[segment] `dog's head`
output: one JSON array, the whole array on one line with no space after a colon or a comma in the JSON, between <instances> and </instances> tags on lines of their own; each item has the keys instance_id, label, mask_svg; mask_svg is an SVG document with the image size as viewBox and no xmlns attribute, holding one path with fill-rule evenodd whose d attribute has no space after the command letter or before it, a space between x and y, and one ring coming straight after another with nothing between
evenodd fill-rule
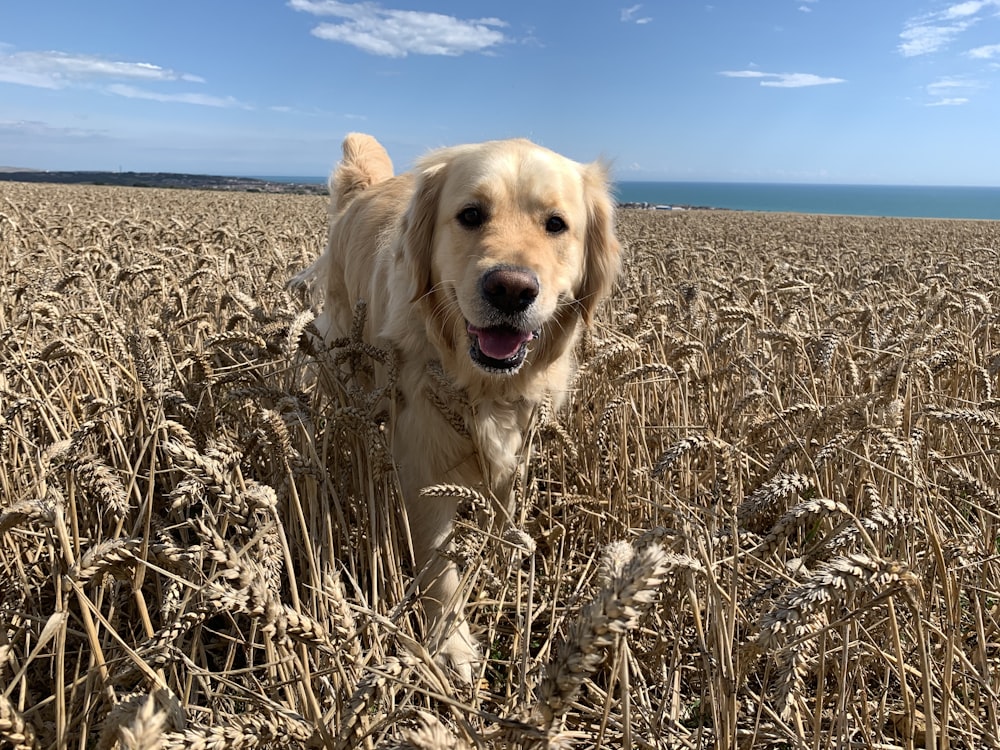
<instances>
[{"instance_id":1,"label":"dog's head","mask_svg":"<svg viewBox=\"0 0 1000 750\"><path fill-rule=\"evenodd\" d=\"M582 165L522 139L447 148L431 153L418 164L415 192L405 217L404 246L414 274L415 296L440 328L440 340L453 350L466 349L472 364L481 371L497 375L515 374L529 358L533 364L561 356L573 341L580 317L588 324L598 303L609 293L619 267L620 247L613 230L613 208L607 185L607 171L601 163Z\"/></svg>"}]
</instances>

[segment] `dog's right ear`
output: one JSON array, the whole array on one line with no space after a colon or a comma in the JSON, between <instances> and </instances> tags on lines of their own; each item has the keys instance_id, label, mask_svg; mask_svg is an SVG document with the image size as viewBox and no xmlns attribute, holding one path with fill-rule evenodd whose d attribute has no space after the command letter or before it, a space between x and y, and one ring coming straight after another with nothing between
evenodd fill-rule
<instances>
[{"instance_id":1,"label":"dog's right ear","mask_svg":"<svg viewBox=\"0 0 1000 750\"><path fill-rule=\"evenodd\" d=\"M405 256L410 265L414 283L413 302L431 292L434 283L432 264L434 236L437 219L438 204L446 172L446 162L428 160L421 164L417 172L415 190L404 217L403 238Z\"/></svg>"},{"instance_id":2,"label":"dog's right ear","mask_svg":"<svg viewBox=\"0 0 1000 750\"><path fill-rule=\"evenodd\" d=\"M608 167L602 161L585 166L583 175L588 215L586 238L586 262L583 282L577 296L585 324L590 325L598 305L610 292L618 276L621 263L621 246L616 236L614 226L614 205L608 185Z\"/></svg>"}]
</instances>

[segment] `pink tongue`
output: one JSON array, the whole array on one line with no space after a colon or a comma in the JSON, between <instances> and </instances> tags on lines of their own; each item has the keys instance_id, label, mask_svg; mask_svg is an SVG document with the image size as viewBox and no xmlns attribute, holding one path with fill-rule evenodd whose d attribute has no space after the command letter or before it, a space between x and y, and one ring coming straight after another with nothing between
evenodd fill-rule
<instances>
[{"instance_id":1,"label":"pink tongue","mask_svg":"<svg viewBox=\"0 0 1000 750\"><path fill-rule=\"evenodd\" d=\"M488 328L484 329L469 325L468 329L469 333L477 337L480 350L488 357L499 360L509 359L515 355L522 345L534 338L534 334L530 332L524 332L506 328Z\"/></svg>"}]
</instances>

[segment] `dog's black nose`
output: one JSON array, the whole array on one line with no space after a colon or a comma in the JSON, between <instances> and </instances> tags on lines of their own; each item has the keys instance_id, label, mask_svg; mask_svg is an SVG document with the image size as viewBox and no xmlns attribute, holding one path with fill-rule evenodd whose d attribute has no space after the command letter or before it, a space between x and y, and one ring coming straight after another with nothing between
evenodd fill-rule
<instances>
[{"instance_id":1,"label":"dog's black nose","mask_svg":"<svg viewBox=\"0 0 1000 750\"><path fill-rule=\"evenodd\" d=\"M484 275L481 284L483 297L494 307L505 314L514 314L522 312L530 306L538 296L540 288L537 276L529 270L516 268L497 268Z\"/></svg>"}]
</instances>

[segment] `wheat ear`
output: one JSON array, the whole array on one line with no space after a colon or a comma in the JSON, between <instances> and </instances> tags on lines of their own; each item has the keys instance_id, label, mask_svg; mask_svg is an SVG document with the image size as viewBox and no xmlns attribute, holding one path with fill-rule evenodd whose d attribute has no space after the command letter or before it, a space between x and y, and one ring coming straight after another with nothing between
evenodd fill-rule
<instances>
[{"instance_id":1,"label":"wheat ear","mask_svg":"<svg viewBox=\"0 0 1000 750\"><path fill-rule=\"evenodd\" d=\"M651 545L638 551L619 569L619 560L608 561L602 564L602 571L612 576L593 600L585 606L570 627L566 642L537 691L538 701L535 708L536 723L547 728L560 716L568 710L578 694L583 683L604 661L608 649L618 637L636 626L640 615L654 599L667 571L666 554L660 545ZM615 555L620 557L620 549L615 547Z\"/></svg>"},{"instance_id":2,"label":"wheat ear","mask_svg":"<svg viewBox=\"0 0 1000 750\"><path fill-rule=\"evenodd\" d=\"M849 554L824 563L801 584L787 593L776 608L761 619L760 630L755 646L763 652L777 648L776 660L778 665L776 705L782 718L790 718L798 708L804 689L804 682L817 647L815 636L827 623L827 605L843 599L851 592L867 591L873 598L897 588L910 589L920 586L917 577L898 561L880 560L861 554Z\"/></svg>"},{"instance_id":3,"label":"wheat ear","mask_svg":"<svg viewBox=\"0 0 1000 750\"><path fill-rule=\"evenodd\" d=\"M425 711L420 711L418 725L414 728L405 731L399 741L386 746L386 750L471 750L471 746L453 734L435 715Z\"/></svg>"},{"instance_id":4,"label":"wheat ear","mask_svg":"<svg viewBox=\"0 0 1000 750\"><path fill-rule=\"evenodd\" d=\"M123 750L159 750L163 746L161 741L168 719L166 712L157 709L156 701L152 696L148 696L139 707L129 725L119 727L120 744Z\"/></svg>"},{"instance_id":5,"label":"wheat ear","mask_svg":"<svg viewBox=\"0 0 1000 750\"><path fill-rule=\"evenodd\" d=\"M38 747L35 732L31 724L24 719L4 693L0 691L0 738L5 746L9 745L14 750L33 750Z\"/></svg>"},{"instance_id":6,"label":"wheat ear","mask_svg":"<svg viewBox=\"0 0 1000 750\"><path fill-rule=\"evenodd\" d=\"M815 519L838 513L847 516L851 515L850 509L843 503L827 498L815 498L799 504L792 508L781 517L757 547L752 550L752 554L763 556L771 553L797 528Z\"/></svg>"}]
</instances>

